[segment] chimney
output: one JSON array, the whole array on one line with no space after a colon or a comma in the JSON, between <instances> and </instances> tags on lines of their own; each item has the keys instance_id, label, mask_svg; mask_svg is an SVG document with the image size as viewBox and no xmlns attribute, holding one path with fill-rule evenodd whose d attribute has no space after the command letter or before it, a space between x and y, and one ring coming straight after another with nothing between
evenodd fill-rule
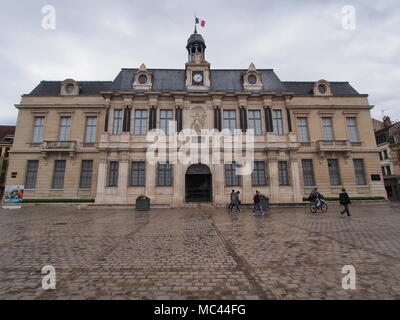
<instances>
[{"instance_id":1,"label":"chimney","mask_svg":"<svg viewBox=\"0 0 400 320\"><path fill-rule=\"evenodd\" d=\"M383 119L383 124L385 128L387 128L391 126L391 121L389 116L385 116Z\"/></svg>"}]
</instances>

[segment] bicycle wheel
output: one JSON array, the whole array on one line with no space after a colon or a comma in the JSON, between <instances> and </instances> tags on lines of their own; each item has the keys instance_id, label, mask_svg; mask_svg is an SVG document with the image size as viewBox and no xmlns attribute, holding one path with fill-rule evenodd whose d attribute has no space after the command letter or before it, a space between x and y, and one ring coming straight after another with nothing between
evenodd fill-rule
<instances>
[{"instance_id":1,"label":"bicycle wheel","mask_svg":"<svg viewBox=\"0 0 400 320\"><path fill-rule=\"evenodd\" d=\"M309 207L311 213L316 213L317 209L318 208L314 205L316 204L310 204Z\"/></svg>"},{"instance_id":2,"label":"bicycle wheel","mask_svg":"<svg viewBox=\"0 0 400 320\"><path fill-rule=\"evenodd\" d=\"M321 206L321 210L323 214L324 213L327 212L328 208L328 205L325 203L324 202Z\"/></svg>"}]
</instances>

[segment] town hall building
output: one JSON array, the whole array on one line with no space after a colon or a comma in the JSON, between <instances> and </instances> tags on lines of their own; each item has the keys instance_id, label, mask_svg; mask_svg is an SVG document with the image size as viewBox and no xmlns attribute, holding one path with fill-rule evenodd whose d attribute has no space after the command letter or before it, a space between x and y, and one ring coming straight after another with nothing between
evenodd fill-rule
<instances>
[{"instance_id":1,"label":"town hall building","mask_svg":"<svg viewBox=\"0 0 400 320\"><path fill-rule=\"evenodd\" d=\"M332 82L325 80L310 82L281 81L272 69L259 69L253 64L243 69L212 69L206 58L206 44L202 36L195 31L187 41L188 60L183 69L151 69L142 64L138 69L122 69L113 81L80 81L72 79L61 81L42 81L31 93L23 95L20 104L16 105L19 111L14 141L10 156L7 184L24 186L24 197L28 199L94 199L97 204L134 204L137 196L148 196L152 204L179 207L199 202L219 206L228 204L231 189L240 190L242 203L251 203L256 189L268 197L271 203L300 203L316 186L324 196L336 197L344 186L352 197L386 196L372 124L368 96L357 92L348 82ZM254 153L253 172L248 175L237 175L235 163L206 164L199 161L192 163L148 162L146 156L149 145L147 134L156 128L170 135L170 122L178 133L187 128L214 129L217 133L225 129L254 132Z\"/></svg>"}]
</instances>

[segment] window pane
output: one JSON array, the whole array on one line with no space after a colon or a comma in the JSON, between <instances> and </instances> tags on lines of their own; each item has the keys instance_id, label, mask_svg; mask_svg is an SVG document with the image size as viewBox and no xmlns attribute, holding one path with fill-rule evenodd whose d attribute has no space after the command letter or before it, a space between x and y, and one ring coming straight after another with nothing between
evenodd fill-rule
<instances>
[{"instance_id":1,"label":"window pane","mask_svg":"<svg viewBox=\"0 0 400 320\"><path fill-rule=\"evenodd\" d=\"M82 162L81 169L80 184L80 188L91 188L92 175L93 165L93 160L83 160Z\"/></svg>"},{"instance_id":2,"label":"window pane","mask_svg":"<svg viewBox=\"0 0 400 320\"><path fill-rule=\"evenodd\" d=\"M161 186L171 186L172 184L172 165L168 163L163 163L165 164L159 164L158 167L158 185Z\"/></svg>"},{"instance_id":3,"label":"window pane","mask_svg":"<svg viewBox=\"0 0 400 320\"><path fill-rule=\"evenodd\" d=\"M64 160L55 160L52 188L55 189L63 189L64 187L64 177L65 173L66 161Z\"/></svg>"},{"instance_id":4,"label":"window pane","mask_svg":"<svg viewBox=\"0 0 400 320\"><path fill-rule=\"evenodd\" d=\"M249 110L248 113L248 127L249 129L253 129L255 134L260 134L262 133L261 124L261 112L258 110Z\"/></svg>"},{"instance_id":5,"label":"window pane","mask_svg":"<svg viewBox=\"0 0 400 320\"><path fill-rule=\"evenodd\" d=\"M110 161L109 165L108 184L109 187L117 187L118 185L118 178L119 162L115 161Z\"/></svg>"},{"instance_id":6,"label":"window pane","mask_svg":"<svg viewBox=\"0 0 400 320\"><path fill-rule=\"evenodd\" d=\"M356 180L356 184L359 185L365 185L366 183L365 172L364 167L364 163L363 159L355 159L353 160L355 173Z\"/></svg>"},{"instance_id":7,"label":"window pane","mask_svg":"<svg viewBox=\"0 0 400 320\"><path fill-rule=\"evenodd\" d=\"M359 142L358 132L357 127L356 118L352 117L348 118L347 119L347 124L349 135L349 141L352 142Z\"/></svg>"},{"instance_id":8,"label":"window pane","mask_svg":"<svg viewBox=\"0 0 400 320\"><path fill-rule=\"evenodd\" d=\"M131 181L130 185L133 186L145 186L145 162L132 162L131 173Z\"/></svg>"},{"instance_id":9,"label":"window pane","mask_svg":"<svg viewBox=\"0 0 400 320\"><path fill-rule=\"evenodd\" d=\"M311 159L302 160L303 177L304 185L307 186L314 186L315 184L314 178L313 163Z\"/></svg>"},{"instance_id":10,"label":"window pane","mask_svg":"<svg viewBox=\"0 0 400 320\"><path fill-rule=\"evenodd\" d=\"M171 110L160 110L160 128L167 136L169 133L169 125L172 120L173 122L173 111Z\"/></svg>"},{"instance_id":11,"label":"window pane","mask_svg":"<svg viewBox=\"0 0 400 320\"><path fill-rule=\"evenodd\" d=\"M96 138L97 134L96 135L97 129L97 117L87 117L86 119L85 138L85 142L89 143L93 143L96 142Z\"/></svg>"},{"instance_id":12,"label":"window pane","mask_svg":"<svg viewBox=\"0 0 400 320\"><path fill-rule=\"evenodd\" d=\"M338 161L337 159L329 159L328 162L328 168L330 180L331 185L339 185L341 184L340 179L340 175Z\"/></svg>"},{"instance_id":13,"label":"window pane","mask_svg":"<svg viewBox=\"0 0 400 320\"><path fill-rule=\"evenodd\" d=\"M38 170L39 161L37 160L28 160L27 169L26 180L25 185L25 189L35 189Z\"/></svg>"},{"instance_id":14,"label":"window pane","mask_svg":"<svg viewBox=\"0 0 400 320\"><path fill-rule=\"evenodd\" d=\"M307 118L301 117L303 118L297 118L298 127L299 133L299 138L301 142L307 142L309 141L308 124Z\"/></svg>"},{"instance_id":15,"label":"window pane","mask_svg":"<svg viewBox=\"0 0 400 320\"><path fill-rule=\"evenodd\" d=\"M69 117L61 117L60 122L59 140L62 141L68 141L70 138L70 126L71 118Z\"/></svg>"},{"instance_id":16,"label":"window pane","mask_svg":"<svg viewBox=\"0 0 400 320\"><path fill-rule=\"evenodd\" d=\"M277 134L284 134L283 129L282 111L280 110L273 110L273 117L274 133Z\"/></svg>"},{"instance_id":17,"label":"window pane","mask_svg":"<svg viewBox=\"0 0 400 320\"><path fill-rule=\"evenodd\" d=\"M267 185L265 165L265 161L255 161L254 164L254 169L252 173L252 185L255 186L260 186Z\"/></svg>"},{"instance_id":18,"label":"window pane","mask_svg":"<svg viewBox=\"0 0 400 320\"><path fill-rule=\"evenodd\" d=\"M233 163L229 164L225 164L225 185L228 186L239 186L239 177L236 173L236 169L237 167L236 163Z\"/></svg>"},{"instance_id":19,"label":"window pane","mask_svg":"<svg viewBox=\"0 0 400 320\"><path fill-rule=\"evenodd\" d=\"M135 110L135 119L134 134L140 135L142 134L146 134L147 132L147 114L148 114L147 110Z\"/></svg>"},{"instance_id":20,"label":"window pane","mask_svg":"<svg viewBox=\"0 0 400 320\"><path fill-rule=\"evenodd\" d=\"M224 110L223 114L224 118L224 129L228 129L233 132L236 128L237 130L236 117L236 111L234 110Z\"/></svg>"},{"instance_id":21,"label":"window pane","mask_svg":"<svg viewBox=\"0 0 400 320\"><path fill-rule=\"evenodd\" d=\"M113 130L113 134L121 134L122 132L123 114L123 110L119 109L115 109L117 110L114 110L114 117Z\"/></svg>"},{"instance_id":22,"label":"window pane","mask_svg":"<svg viewBox=\"0 0 400 320\"><path fill-rule=\"evenodd\" d=\"M289 185L288 168L288 166L286 161L278 161L279 180L280 185Z\"/></svg>"},{"instance_id":23,"label":"window pane","mask_svg":"<svg viewBox=\"0 0 400 320\"><path fill-rule=\"evenodd\" d=\"M322 118L323 127L324 139L327 140L334 140L333 133L332 123L332 119L328 117L324 117L326 118Z\"/></svg>"},{"instance_id":24,"label":"window pane","mask_svg":"<svg viewBox=\"0 0 400 320\"><path fill-rule=\"evenodd\" d=\"M34 143L39 143L43 142L43 137L44 121L44 117L35 117L34 124L33 138L32 141Z\"/></svg>"}]
</instances>

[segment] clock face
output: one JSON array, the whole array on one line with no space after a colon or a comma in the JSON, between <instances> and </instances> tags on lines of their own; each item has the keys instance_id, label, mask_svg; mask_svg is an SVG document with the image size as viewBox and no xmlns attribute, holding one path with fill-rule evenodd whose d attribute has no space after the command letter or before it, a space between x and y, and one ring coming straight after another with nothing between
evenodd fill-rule
<instances>
[{"instance_id":1,"label":"clock face","mask_svg":"<svg viewBox=\"0 0 400 320\"><path fill-rule=\"evenodd\" d=\"M193 74L193 80L195 84L199 84L203 81L203 77L202 73L198 72L197 72Z\"/></svg>"}]
</instances>

